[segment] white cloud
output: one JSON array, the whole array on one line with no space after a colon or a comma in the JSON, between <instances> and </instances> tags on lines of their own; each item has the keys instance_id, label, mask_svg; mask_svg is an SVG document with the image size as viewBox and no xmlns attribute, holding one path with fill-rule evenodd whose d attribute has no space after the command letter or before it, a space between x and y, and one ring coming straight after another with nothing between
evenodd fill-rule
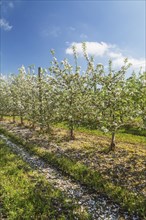
<instances>
[{"instance_id":1,"label":"white cloud","mask_svg":"<svg viewBox=\"0 0 146 220\"><path fill-rule=\"evenodd\" d=\"M121 55L121 57L118 57L114 59L112 59L114 69L115 68L119 68L124 65L124 62L125 58L128 58L128 62L132 64L131 68L135 70L137 70L141 68L142 68L143 71L146 71L146 60L141 58L139 59L137 59L135 58Z\"/></svg>"},{"instance_id":2,"label":"white cloud","mask_svg":"<svg viewBox=\"0 0 146 220\"><path fill-rule=\"evenodd\" d=\"M122 57L118 57L120 58L112 59L113 66L114 68L118 68L124 65L124 59L126 58Z\"/></svg>"},{"instance_id":3,"label":"white cloud","mask_svg":"<svg viewBox=\"0 0 146 220\"><path fill-rule=\"evenodd\" d=\"M118 51L122 51L116 46L114 49L116 50L114 51L113 49L108 51L108 53L107 54L110 59L112 59L114 69L115 68L119 68L124 65L124 61L127 57L128 58L128 62L132 64L132 67L130 68L136 69L140 69L141 67L143 71L144 70L146 69L146 59L142 58L135 58L131 56L125 54L125 55L120 52L116 52Z\"/></svg>"},{"instance_id":4,"label":"white cloud","mask_svg":"<svg viewBox=\"0 0 146 220\"><path fill-rule=\"evenodd\" d=\"M130 68L134 69L138 69L142 68L143 72L146 68L146 60L142 58L137 59L130 56L125 56L120 53L118 55L118 52L116 57L116 52L113 56L113 54L109 57L112 58L113 66L114 68L118 68L124 65L124 62L125 58L128 58L128 62L132 64L132 67Z\"/></svg>"},{"instance_id":5,"label":"white cloud","mask_svg":"<svg viewBox=\"0 0 146 220\"><path fill-rule=\"evenodd\" d=\"M111 52L113 51L109 52L108 51L108 56L113 59L118 58L122 58L123 57L122 53L116 52Z\"/></svg>"},{"instance_id":6,"label":"white cloud","mask_svg":"<svg viewBox=\"0 0 146 220\"><path fill-rule=\"evenodd\" d=\"M13 26L9 25L8 21L6 21L6 20L2 18L1 20L0 18L0 28L1 28L6 31L10 31L11 30Z\"/></svg>"},{"instance_id":7,"label":"white cloud","mask_svg":"<svg viewBox=\"0 0 146 220\"><path fill-rule=\"evenodd\" d=\"M113 47L114 46L103 42L100 43L96 42L85 42L86 44L86 51L88 54L89 55L98 56L102 57L108 50L108 49ZM73 54L72 47L73 46L77 47L76 48L76 52L77 50L78 55L82 56L83 54L82 43L72 42L74 43L71 43L69 47L66 50L66 54L71 54L69 55Z\"/></svg>"},{"instance_id":8,"label":"white cloud","mask_svg":"<svg viewBox=\"0 0 146 220\"><path fill-rule=\"evenodd\" d=\"M66 54L72 55L73 53L72 46L76 46L77 53L79 54L83 54L82 45L82 43L76 43L74 42L70 44L70 45L66 50Z\"/></svg>"},{"instance_id":9,"label":"white cloud","mask_svg":"<svg viewBox=\"0 0 146 220\"><path fill-rule=\"evenodd\" d=\"M132 64L132 67L130 67L134 70L139 70L142 66L142 70L145 71L146 71L146 59L142 58L135 58L127 54L123 54L122 50L116 45L103 42L85 42L86 44L86 50L89 56L92 55L96 57L100 57L100 59L103 59L103 63L107 63L109 59L111 59L113 64L113 68L116 69L118 69L125 64L124 63L125 58L128 58L128 62ZM66 54L73 55L72 46L76 46L76 50L79 56L83 56L82 42L81 44L81 42L77 43L78 42L72 42L68 47L66 50Z\"/></svg>"},{"instance_id":10,"label":"white cloud","mask_svg":"<svg viewBox=\"0 0 146 220\"><path fill-rule=\"evenodd\" d=\"M136 59L131 57L130 59L129 57L129 62L132 63L132 66L137 69L137 68L141 68L142 66L143 71L146 71L146 59Z\"/></svg>"}]
</instances>

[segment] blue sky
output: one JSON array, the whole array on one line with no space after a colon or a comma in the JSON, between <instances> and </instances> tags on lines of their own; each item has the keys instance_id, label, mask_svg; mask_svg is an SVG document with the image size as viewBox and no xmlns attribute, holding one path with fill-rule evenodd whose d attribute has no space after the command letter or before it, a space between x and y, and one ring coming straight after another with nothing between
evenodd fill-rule
<instances>
[{"instance_id":1,"label":"blue sky","mask_svg":"<svg viewBox=\"0 0 146 220\"><path fill-rule=\"evenodd\" d=\"M6 74L18 72L18 68L23 65L26 67L34 63L36 67L40 66L45 68L49 67L51 59L50 53L50 49L55 49L57 58L60 61L67 57L68 59L72 59L71 45L76 45L77 50L81 64L84 57L82 57L81 44L84 41L87 45L87 51L89 55L94 55L96 61L105 65L107 65L109 59L113 59L113 66L118 69L122 64L125 57L129 57L129 61L133 64L133 68L138 69L141 65L145 71L146 53L146 39L145 19L146 13L146 1L144 0L101 1L38 1L34 0L20 1L7 1L1 0L0 3L1 10L0 25L1 36L0 59L0 73Z\"/></svg>"}]
</instances>

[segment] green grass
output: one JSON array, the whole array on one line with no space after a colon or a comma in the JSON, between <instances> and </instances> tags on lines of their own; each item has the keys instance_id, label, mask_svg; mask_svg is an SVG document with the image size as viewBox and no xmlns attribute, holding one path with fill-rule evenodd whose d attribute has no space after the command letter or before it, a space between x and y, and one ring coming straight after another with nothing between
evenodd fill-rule
<instances>
[{"instance_id":1,"label":"green grass","mask_svg":"<svg viewBox=\"0 0 146 220\"><path fill-rule=\"evenodd\" d=\"M117 132L116 137L116 141L119 142L138 143L145 144L146 144L146 130L143 129L142 131L137 130L133 128L134 129L128 130L122 129ZM92 135L96 135L101 137L105 137L109 139L109 143L110 145L111 134L109 133L105 133L97 129L91 129L84 127L78 127L74 129L76 130L74 131L81 132ZM55 127L62 128L67 130L68 129L66 125L63 123L56 123L58 124L54 125Z\"/></svg>"},{"instance_id":2,"label":"green grass","mask_svg":"<svg viewBox=\"0 0 146 220\"><path fill-rule=\"evenodd\" d=\"M0 129L0 132L10 137L13 142L23 145L30 153L38 155L40 158L44 159L47 163L51 164L57 168L58 168L64 173L70 176L74 179L79 181L89 187L97 191L97 192L101 192L104 193L109 196L116 202L120 203L123 208L127 209L131 213L136 211L143 219L146 219L146 198L140 195L136 195L135 193L129 191L123 187L116 185L109 181L106 181L98 172L93 170L85 165L79 162L77 162L68 158L63 155L57 155L54 153L50 152L46 152L46 150L31 144L25 142L11 133L6 131L5 129Z\"/></svg>"},{"instance_id":3,"label":"green grass","mask_svg":"<svg viewBox=\"0 0 146 220\"><path fill-rule=\"evenodd\" d=\"M89 219L88 214L86 213L81 213L79 207L73 205L72 201L63 195L61 191L53 188L43 176L39 174L35 171L31 169L29 165L24 162L17 156L11 152L4 142L0 140L0 168L0 202L1 206L0 213L0 218L5 217L10 220L17 219L39 219L48 220L46 219L54 220L74 219L76 215L79 219Z\"/></svg>"},{"instance_id":4,"label":"green grass","mask_svg":"<svg viewBox=\"0 0 146 220\"><path fill-rule=\"evenodd\" d=\"M146 144L146 129L139 130L136 128L132 128L132 127L128 129L119 129L116 135L116 141L121 142L126 142L134 144L135 143ZM109 139L109 143L110 145L111 134L109 133L105 133L98 129L90 129L84 126L80 126L75 128L75 132L81 132L92 135L96 135L101 137L105 137ZM54 124L53 123L53 127L60 128L67 130L68 130L66 123L62 122ZM13 121L12 120L12 116L4 116L5 120ZM16 116L16 121L17 123L21 120L19 120L19 116ZM24 119L24 123L28 123L28 120Z\"/></svg>"}]
</instances>

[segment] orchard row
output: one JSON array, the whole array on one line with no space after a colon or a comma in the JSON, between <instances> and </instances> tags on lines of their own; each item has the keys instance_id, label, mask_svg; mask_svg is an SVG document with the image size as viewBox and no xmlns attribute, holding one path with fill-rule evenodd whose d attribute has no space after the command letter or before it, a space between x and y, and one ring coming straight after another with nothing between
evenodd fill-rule
<instances>
[{"instance_id":1,"label":"orchard row","mask_svg":"<svg viewBox=\"0 0 146 220\"><path fill-rule=\"evenodd\" d=\"M15 122L15 116L19 116L22 124L25 118L30 122L33 129L39 126L42 131L50 131L51 125L57 122L62 122L67 123L70 133L70 138L74 140L74 128L80 125L93 126L106 132L112 132L112 138L109 150L114 150L115 144L115 133L121 126L128 125L135 125L141 128L146 128L146 72L132 73L128 79L127 76L127 72L130 66L127 59L125 59L124 64L119 70L113 70L112 61L109 61L108 70L101 64L95 64L93 57L88 57L86 50L86 45L83 44L83 49L84 57L87 63L85 72L84 70L83 72L78 64L77 54L74 46L73 48L75 64L71 65L66 58L59 63L55 56L54 51L51 51L53 57L50 67L47 69L38 68L37 74L32 66L26 70L22 65L18 74L7 77L1 76L0 81L0 116L2 120L4 115L12 115Z\"/></svg>"}]
</instances>

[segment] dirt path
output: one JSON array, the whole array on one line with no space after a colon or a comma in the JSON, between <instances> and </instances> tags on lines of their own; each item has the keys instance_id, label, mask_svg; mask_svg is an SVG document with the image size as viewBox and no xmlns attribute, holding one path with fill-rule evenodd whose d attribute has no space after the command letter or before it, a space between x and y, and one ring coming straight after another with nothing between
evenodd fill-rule
<instances>
[{"instance_id":1,"label":"dirt path","mask_svg":"<svg viewBox=\"0 0 146 220\"><path fill-rule=\"evenodd\" d=\"M110 200L100 195L94 194L96 193L91 193L84 187L74 182L70 179L62 175L59 171L45 163L44 161L39 159L38 157L34 156L31 155L20 146L17 145L11 142L8 138L3 135L0 135L0 136L12 150L12 151L18 155L25 161L30 164L31 167L36 169L40 171L39 172L44 174L48 180L54 187L58 188L75 201L75 203L79 204L81 211L85 209L91 214L92 218L92 219L107 220L118 220L129 219L138 220L139 218L135 216L131 217L126 213L127 212L121 214L120 211L120 207L116 204L115 204Z\"/></svg>"}]
</instances>

